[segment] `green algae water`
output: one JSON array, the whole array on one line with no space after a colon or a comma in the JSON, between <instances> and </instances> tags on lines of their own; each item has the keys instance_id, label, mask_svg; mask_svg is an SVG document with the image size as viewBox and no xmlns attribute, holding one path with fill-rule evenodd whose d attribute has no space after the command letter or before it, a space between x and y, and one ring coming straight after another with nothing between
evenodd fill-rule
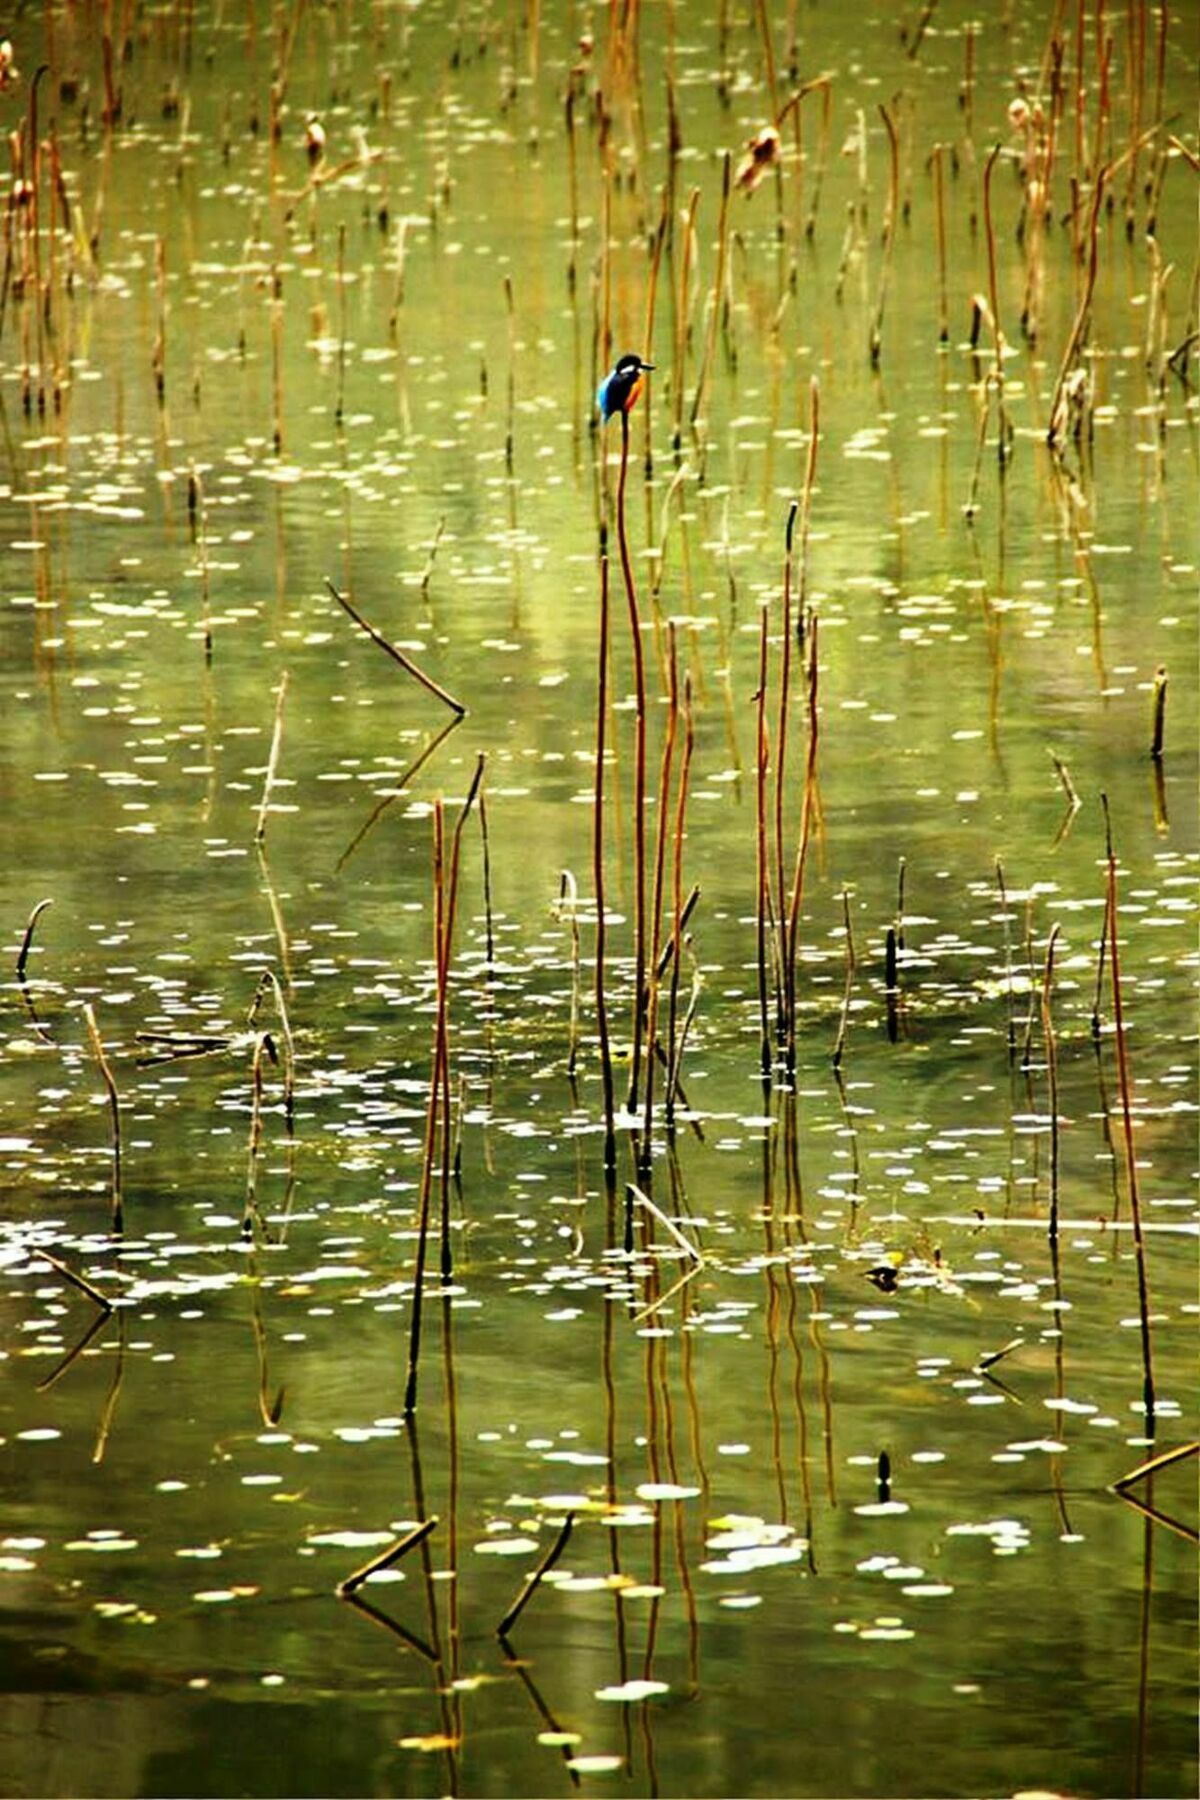
<instances>
[{"instance_id":1,"label":"green algae water","mask_svg":"<svg viewBox=\"0 0 1200 1800\"><path fill-rule=\"evenodd\" d=\"M918 5L855 17L820 6L429 4L58 8L9 20L0 108L9 142L0 351L0 651L4 917L0 1699L6 1791L15 1795L1184 1796L1195 1792L1195 1496L1194 1421L1197 847L1194 10ZM636 977L636 683L616 518L622 426L597 423L595 386L624 350L656 365L631 415L624 513L645 658L647 887L664 839L657 1029L679 1066L658 1075L651 1138L627 1111ZM448 997L449 1181L431 1157L418 1406L404 1410L437 1012L433 844L440 806L447 852L482 755L484 778L463 831ZM787 886L801 845L795 1055L761 1074L757 699L772 844L777 769ZM602 540L609 551L603 872L618 1165L605 1174L594 848ZM413 681L337 604L329 584L466 712ZM1124 1063L1115 1025L1103 795L1111 822ZM430 1518L425 1541L338 1598L337 1586ZM780 923L772 871L763 976L771 1019ZM572 1520L569 1536L505 1638L496 1629ZM114 1231L113 1103L118 1098L122 1231ZM675 836L681 893L700 893L675 946ZM793 677L783 757L778 713L785 642Z\"/></svg>"}]
</instances>

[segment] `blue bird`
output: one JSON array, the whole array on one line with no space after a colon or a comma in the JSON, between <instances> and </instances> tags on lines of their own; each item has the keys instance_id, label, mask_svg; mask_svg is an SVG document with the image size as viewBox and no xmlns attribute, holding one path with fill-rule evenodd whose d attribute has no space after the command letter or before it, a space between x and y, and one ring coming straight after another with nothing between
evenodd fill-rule
<instances>
[{"instance_id":1,"label":"blue bird","mask_svg":"<svg viewBox=\"0 0 1200 1800\"><path fill-rule=\"evenodd\" d=\"M604 422L619 413L628 414L634 404L642 386L642 373L655 368L636 354L628 353L621 356L611 372L600 385L597 391L597 404Z\"/></svg>"}]
</instances>

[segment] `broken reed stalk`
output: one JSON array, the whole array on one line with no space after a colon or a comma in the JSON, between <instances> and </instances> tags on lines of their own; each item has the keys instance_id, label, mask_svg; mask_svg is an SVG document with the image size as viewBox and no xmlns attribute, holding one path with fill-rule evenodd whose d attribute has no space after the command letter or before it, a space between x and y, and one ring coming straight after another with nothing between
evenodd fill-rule
<instances>
[{"instance_id":1,"label":"broken reed stalk","mask_svg":"<svg viewBox=\"0 0 1200 1800\"><path fill-rule=\"evenodd\" d=\"M533 1572L527 1577L521 1592L500 1621L496 1629L497 1636L503 1639L515 1624L536 1590L546 1575L555 1565L565 1550L574 1526L576 1513L572 1510L567 1515L562 1527L554 1543Z\"/></svg>"},{"instance_id":2,"label":"broken reed stalk","mask_svg":"<svg viewBox=\"0 0 1200 1800\"><path fill-rule=\"evenodd\" d=\"M113 1311L113 1302L84 1278L43 1248L36 1246L31 1251L50 1265L69 1283L81 1291L106 1315Z\"/></svg>"},{"instance_id":3,"label":"broken reed stalk","mask_svg":"<svg viewBox=\"0 0 1200 1800\"><path fill-rule=\"evenodd\" d=\"M1051 1006L1055 949L1061 928L1056 923L1049 934L1041 992L1041 1019L1046 1058L1050 1117L1050 1209L1048 1233L1051 1246L1056 1245L1058 1236L1059 1170L1058 1082L1057 1048Z\"/></svg>"},{"instance_id":4,"label":"broken reed stalk","mask_svg":"<svg viewBox=\"0 0 1200 1800\"><path fill-rule=\"evenodd\" d=\"M877 302L869 338L869 354L871 367L878 370L881 360L881 335L897 220L899 211L899 145L895 122L887 105L880 104L878 109L887 130L889 145L889 182L887 208L883 230L883 249Z\"/></svg>"},{"instance_id":5,"label":"broken reed stalk","mask_svg":"<svg viewBox=\"0 0 1200 1800\"><path fill-rule=\"evenodd\" d=\"M576 879L570 870L562 870L560 878L559 913L561 918L565 912L569 920L571 936L571 997L568 1044L567 1073L569 1079L575 1080L579 1040L580 991L580 939L578 919L578 889Z\"/></svg>"},{"instance_id":6,"label":"broken reed stalk","mask_svg":"<svg viewBox=\"0 0 1200 1800\"><path fill-rule=\"evenodd\" d=\"M1052 750L1050 753L1056 774L1062 787L1072 814L1079 809L1081 802L1067 766Z\"/></svg>"},{"instance_id":7,"label":"broken reed stalk","mask_svg":"<svg viewBox=\"0 0 1200 1800\"><path fill-rule=\"evenodd\" d=\"M337 1585L335 1592L339 1598L349 1598L373 1574L390 1566L424 1541L439 1523L438 1515L433 1515L396 1540L378 1555L356 1570Z\"/></svg>"},{"instance_id":8,"label":"broken reed stalk","mask_svg":"<svg viewBox=\"0 0 1200 1800\"><path fill-rule=\"evenodd\" d=\"M628 608L635 683L634 831L635 924L634 979L631 1064L628 1100L629 1111L636 1110L640 1088L640 1070L643 1036L643 1003L646 969L647 921L645 851L646 821L646 740L647 730L645 668L638 603L628 542L625 499L629 454L629 414L621 409L621 453L617 498L618 541Z\"/></svg>"},{"instance_id":9,"label":"broken reed stalk","mask_svg":"<svg viewBox=\"0 0 1200 1800\"><path fill-rule=\"evenodd\" d=\"M26 925L16 963L16 975L18 982L24 984L26 980L26 964L31 949L34 932L41 915L54 903L52 898L44 898L36 904L31 912Z\"/></svg>"},{"instance_id":10,"label":"broken reed stalk","mask_svg":"<svg viewBox=\"0 0 1200 1800\"><path fill-rule=\"evenodd\" d=\"M840 1070L847 1034L849 1012L856 965L849 905L848 890L843 888L842 894L846 956L845 984L837 1038L832 1056L834 1070Z\"/></svg>"},{"instance_id":11,"label":"broken reed stalk","mask_svg":"<svg viewBox=\"0 0 1200 1800\"><path fill-rule=\"evenodd\" d=\"M284 708L289 680L289 671L283 670L277 690L272 736L265 774L263 791L256 824L255 841L260 844L264 841L272 789L275 782L282 741Z\"/></svg>"},{"instance_id":12,"label":"broken reed stalk","mask_svg":"<svg viewBox=\"0 0 1200 1800\"><path fill-rule=\"evenodd\" d=\"M332 596L354 622L369 638L427 690L460 717L465 715L467 708L427 675L404 653L386 639L326 577L326 585Z\"/></svg>"},{"instance_id":13,"label":"broken reed stalk","mask_svg":"<svg viewBox=\"0 0 1200 1800\"><path fill-rule=\"evenodd\" d=\"M668 716L663 736L657 804L657 824L647 992L644 999L646 1026L646 1068L643 1139L638 1160L641 1173L649 1172L652 1149L654 1081L660 991L659 966L659 946L666 872L668 834L673 819L669 803L679 716L678 663L675 623L671 621L668 627L669 645L668 668Z\"/></svg>"},{"instance_id":14,"label":"broken reed stalk","mask_svg":"<svg viewBox=\"0 0 1200 1800\"><path fill-rule=\"evenodd\" d=\"M595 988L598 1038L601 1064L605 1126L604 1167L609 1174L615 1171L616 1163L614 1084L605 992L605 962L606 940L604 846L604 785L609 639L609 559L606 551L602 551L600 559L600 616L598 657L596 746L593 809L593 879L596 913Z\"/></svg>"},{"instance_id":15,"label":"broken reed stalk","mask_svg":"<svg viewBox=\"0 0 1200 1800\"><path fill-rule=\"evenodd\" d=\"M1153 733L1151 733L1150 750L1151 758L1159 763L1162 759L1162 738L1166 727L1166 669L1161 661L1155 673L1155 698L1153 716Z\"/></svg>"},{"instance_id":16,"label":"broken reed stalk","mask_svg":"<svg viewBox=\"0 0 1200 1800\"><path fill-rule=\"evenodd\" d=\"M1111 991L1128 1185L1135 1247L1143 1369L1143 1400L1148 1436L1154 1434L1155 1390L1153 1377L1149 1290L1133 1129L1129 1063L1124 1021L1118 942L1117 873L1107 796L1102 794L1106 831L1107 885L1106 903Z\"/></svg>"},{"instance_id":17,"label":"broken reed stalk","mask_svg":"<svg viewBox=\"0 0 1200 1800\"><path fill-rule=\"evenodd\" d=\"M112 1173L111 1228L115 1234L123 1233L122 1170L120 1102L115 1082L110 1068L91 1004L84 1002L83 1011L90 1045L106 1089L110 1107L112 1131Z\"/></svg>"},{"instance_id":18,"label":"broken reed stalk","mask_svg":"<svg viewBox=\"0 0 1200 1800\"><path fill-rule=\"evenodd\" d=\"M1175 1463L1200 1454L1200 1443L1194 1440L1172 1448L1144 1461L1112 1484L1115 1491L1121 1492L1136 1482L1148 1479Z\"/></svg>"},{"instance_id":19,"label":"broken reed stalk","mask_svg":"<svg viewBox=\"0 0 1200 1800\"><path fill-rule=\"evenodd\" d=\"M639 1187L633 1183L626 1183L627 1199L636 1201L648 1212L659 1221L679 1247L699 1265L705 1261L702 1253L683 1233L672 1219Z\"/></svg>"}]
</instances>

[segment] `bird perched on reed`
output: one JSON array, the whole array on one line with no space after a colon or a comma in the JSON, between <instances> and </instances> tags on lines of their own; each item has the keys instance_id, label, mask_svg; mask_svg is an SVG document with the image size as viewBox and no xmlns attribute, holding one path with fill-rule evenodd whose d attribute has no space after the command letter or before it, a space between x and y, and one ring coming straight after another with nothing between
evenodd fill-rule
<instances>
[{"instance_id":1,"label":"bird perched on reed","mask_svg":"<svg viewBox=\"0 0 1200 1800\"><path fill-rule=\"evenodd\" d=\"M616 414L629 414L641 389L643 373L655 368L635 353L627 353L622 355L597 390L597 403L602 419L606 421Z\"/></svg>"}]
</instances>

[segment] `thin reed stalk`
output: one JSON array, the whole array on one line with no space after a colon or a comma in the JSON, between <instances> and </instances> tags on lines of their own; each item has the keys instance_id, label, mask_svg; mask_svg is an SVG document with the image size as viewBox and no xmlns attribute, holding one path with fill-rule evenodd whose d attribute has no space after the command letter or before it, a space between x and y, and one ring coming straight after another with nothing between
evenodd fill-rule
<instances>
[{"instance_id":1,"label":"thin reed stalk","mask_svg":"<svg viewBox=\"0 0 1200 1800\"><path fill-rule=\"evenodd\" d=\"M252 1027L256 1019L263 995L269 988L273 996L284 1048L284 1087L285 1117L289 1135L294 1133L295 1046L286 1004L281 986L273 970L264 968L259 978L247 1022Z\"/></svg>"},{"instance_id":2,"label":"thin reed stalk","mask_svg":"<svg viewBox=\"0 0 1200 1800\"><path fill-rule=\"evenodd\" d=\"M644 658L639 610L628 540L625 502L630 440L628 411L621 409L621 453L617 498L618 541L628 608L635 683L634 838L635 926L632 1043L628 1109L636 1112L640 1087L647 944L646 850L646 761L647 709Z\"/></svg>"},{"instance_id":3,"label":"thin reed stalk","mask_svg":"<svg viewBox=\"0 0 1200 1800\"><path fill-rule=\"evenodd\" d=\"M883 246L877 302L869 337L869 353L871 368L880 367L882 347L882 326L892 259L896 224L899 212L899 145L895 122L888 107L881 104L878 109L887 131L889 147L889 177L888 198L883 230Z\"/></svg>"},{"instance_id":4,"label":"thin reed stalk","mask_svg":"<svg viewBox=\"0 0 1200 1800\"><path fill-rule=\"evenodd\" d=\"M580 994L580 938L578 918L578 889L576 879L571 871L563 870L560 877L559 916L568 918L571 937L571 997L568 1042L567 1072L569 1080L575 1079L579 1040Z\"/></svg>"},{"instance_id":5,"label":"thin reed stalk","mask_svg":"<svg viewBox=\"0 0 1200 1800\"><path fill-rule=\"evenodd\" d=\"M1056 1246L1058 1237L1059 1191L1059 1139L1057 1046L1051 1008L1055 951L1060 929L1056 922L1051 931L1047 945L1040 1001L1042 1030L1046 1057L1050 1122L1050 1208L1048 1232L1050 1243Z\"/></svg>"},{"instance_id":6,"label":"thin reed stalk","mask_svg":"<svg viewBox=\"0 0 1200 1800\"><path fill-rule=\"evenodd\" d=\"M669 955L671 972L669 995L667 1049L668 1076L665 1097L665 1114L668 1133L674 1129L674 1109L678 1083L679 1045L677 1030L682 936L685 924L700 891L694 887L687 901L683 903L682 866L684 833L694 739L690 677L684 677L684 742L676 798L676 812L673 839L673 895L671 939L664 953L664 958ZM661 980L663 971L661 963L658 973Z\"/></svg>"},{"instance_id":7,"label":"thin reed stalk","mask_svg":"<svg viewBox=\"0 0 1200 1800\"><path fill-rule=\"evenodd\" d=\"M843 888L842 895L845 942L845 983L837 1037L832 1055L832 1062L835 1070L840 1070L845 1048L848 1026L848 1020L856 967L856 961L850 913L848 889Z\"/></svg>"},{"instance_id":8,"label":"thin reed stalk","mask_svg":"<svg viewBox=\"0 0 1200 1800\"><path fill-rule=\"evenodd\" d=\"M1008 455L1008 427L1004 398L1003 337L1000 325L996 248L991 196L993 172L1002 147L997 142L985 162L983 181L983 205L988 271L988 287L994 346L994 379L999 421L998 455L1001 472L1005 468Z\"/></svg>"},{"instance_id":9,"label":"thin reed stalk","mask_svg":"<svg viewBox=\"0 0 1200 1800\"><path fill-rule=\"evenodd\" d=\"M731 154L726 150L723 159L722 188L718 225L716 268L711 296L705 346L689 418L690 427L694 432L710 379L715 352L716 339L725 292L728 249L728 226L731 183Z\"/></svg>"},{"instance_id":10,"label":"thin reed stalk","mask_svg":"<svg viewBox=\"0 0 1200 1800\"><path fill-rule=\"evenodd\" d=\"M89 1041L107 1093L110 1108L112 1140L111 1229L116 1235L123 1232L121 1112L118 1093L91 1003L84 1003L83 1012Z\"/></svg>"},{"instance_id":11,"label":"thin reed stalk","mask_svg":"<svg viewBox=\"0 0 1200 1800\"><path fill-rule=\"evenodd\" d=\"M761 1072L765 1082L770 1078L773 1060L768 998L767 953L770 902L767 833L767 788L769 761L769 745L766 721L768 669L768 609L764 603L760 613L759 670L756 702L756 952L760 1023L760 1050Z\"/></svg>"},{"instance_id":12,"label":"thin reed stalk","mask_svg":"<svg viewBox=\"0 0 1200 1800\"><path fill-rule=\"evenodd\" d=\"M666 872L668 839L672 821L670 798L679 713L678 665L675 626L673 620L669 625L668 687L668 710L662 745L657 802L657 822L647 988L645 1000L646 1028L646 1067L643 1138L640 1150L639 1165L643 1174L649 1170L652 1151L654 1078L660 991L659 946Z\"/></svg>"},{"instance_id":13,"label":"thin reed stalk","mask_svg":"<svg viewBox=\"0 0 1200 1800\"><path fill-rule=\"evenodd\" d=\"M808 656L808 743L800 831L788 911L787 950L785 970L787 1033L787 1061L789 1073L795 1070L797 1029L796 974L799 920L813 819L817 802L816 776L819 729L818 689L819 675L818 650L818 620L813 616L807 632Z\"/></svg>"},{"instance_id":14,"label":"thin reed stalk","mask_svg":"<svg viewBox=\"0 0 1200 1800\"><path fill-rule=\"evenodd\" d=\"M938 265L939 323L939 342L946 344L949 339L947 276L947 254L943 156L944 146L939 142L934 148L930 160L933 166L934 176L936 238Z\"/></svg>"},{"instance_id":15,"label":"thin reed stalk","mask_svg":"<svg viewBox=\"0 0 1200 1800\"><path fill-rule=\"evenodd\" d=\"M272 736L264 780L264 786L256 823L255 842L261 844L264 840L272 790L275 782L282 743L284 709L290 673L285 669L281 674L277 691Z\"/></svg>"},{"instance_id":16,"label":"thin reed stalk","mask_svg":"<svg viewBox=\"0 0 1200 1800\"><path fill-rule=\"evenodd\" d=\"M16 979L23 984L26 980L26 967L32 944L35 929L42 914L54 903L52 898L44 898L35 905L31 912L26 925L16 963Z\"/></svg>"},{"instance_id":17,"label":"thin reed stalk","mask_svg":"<svg viewBox=\"0 0 1200 1800\"><path fill-rule=\"evenodd\" d=\"M451 848L448 887L439 943L438 966L437 1032L435 1063L440 1075L442 1120L441 1125L441 1273L444 1281L449 1281L452 1271L449 1224L451 1153L451 1117L449 1059L449 983L454 931L456 921L462 838L466 822L483 780L485 757L480 752L471 782L455 827Z\"/></svg>"},{"instance_id":18,"label":"thin reed stalk","mask_svg":"<svg viewBox=\"0 0 1200 1800\"><path fill-rule=\"evenodd\" d=\"M786 521L781 626L780 671L776 742L774 800L774 840L775 920L777 936L776 1037L782 1042L786 1032L784 1009L787 986L784 810L792 654L792 588L794 527L801 503L792 500ZM810 488L810 478L815 459L815 437L810 436L806 493ZM765 686L764 656L760 660L760 689Z\"/></svg>"},{"instance_id":19,"label":"thin reed stalk","mask_svg":"<svg viewBox=\"0 0 1200 1800\"><path fill-rule=\"evenodd\" d=\"M606 922L604 842L604 790L609 640L609 559L606 551L600 557L600 614L597 681L597 714L593 814L593 878L596 912L595 990L605 1123L604 1168L610 1174L615 1171L616 1159L614 1083L605 989Z\"/></svg>"},{"instance_id":20,"label":"thin reed stalk","mask_svg":"<svg viewBox=\"0 0 1200 1800\"><path fill-rule=\"evenodd\" d=\"M1154 1436L1155 1390L1153 1375L1149 1288L1132 1115L1131 1082L1125 1027L1118 940L1118 896L1117 870L1106 794L1102 799L1105 814L1107 874L1106 901L1111 992L1128 1186L1135 1248L1143 1371L1143 1397L1147 1435Z\"/></svg>"},{"instance_id":21,"label":"thin reed stalk","mask_svg":"<svg viewBox=\"0 0 1200 1800\"><path fill-rule=\"evenodd\" d=\"M1165 725L1165 715L1168 681L1166 666L1161 665L1155 670L1153 696L1153 717L1152 738L1150 754L1155 763L1161 762L1164 747Z\"/></svg>"},{"instance_id":22,"label":"thin reed stalk","mask_svg":"<svg viewBox=\"0 0 1200 1800\"><path fill-rule=\"evenodd\" d=\"M435 1027L435 1048L427 1102L421 1180L417 1210L417 1244L414 1270L407 1373L404 1405L405 1417L411 1417L416 1408L422 1321L422 1310L435 1150L440 1098L440 1055L442 1018L441 955L444 926L445 887L444 882L444 806L440 796L434 801L433 816L432 885L434 898L434 963L437 986L437 1021Z\"/></svg>"}]
</instances>

